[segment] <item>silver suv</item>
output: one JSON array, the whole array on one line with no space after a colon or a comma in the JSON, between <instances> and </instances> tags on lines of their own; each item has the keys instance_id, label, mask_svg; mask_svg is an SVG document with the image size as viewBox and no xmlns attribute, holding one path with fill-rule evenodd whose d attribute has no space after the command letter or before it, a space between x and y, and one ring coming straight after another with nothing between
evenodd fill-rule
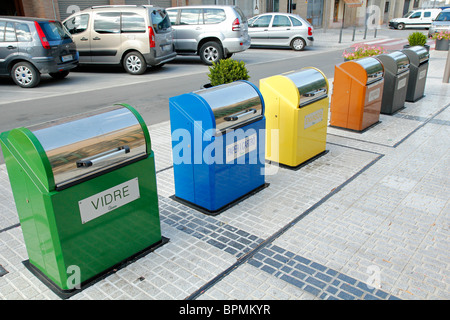
<instances>
[{"instance_id":1,"label":"silver suv","mask_svg":"<svg viewBox=\"0 0 450 320\"><path fill-rule=\"evenodd\" d=\"M119 5L115 6L96 6L85 9L72 15L63 21L64 25L72 35L80 55L80 64L121 64L128 73L136 75L144 73L148 66L160 66L176 57L176 53L173 46L173 34L168 15L164 9L145 5Z\"/></svg>"},{"instance_id":2,"label":"silver suv","mask_svg":"<svg viewBox=\"0 0 450 320\"><path fill-rule=\"evenodd\" d=\"M61 79L67 76L70 70L76 67L78 63L78 54L77 49L71 37L63 27L59 21L33 18L5 16L0 16L0 75L5 76L10 76L16 84L24 88L31 88L37 86L40 82L40 74L47 73L54 78Z\"/></svg>"},{"instance_id":3,"label":"silver suv","mask_svg":"<svg viewBox=\"0 0 450 320\"><path fill-rule=\"evenodd\" d=\"M250 47L251 42L248 32L248 26L246 17L237 6L224 6L213 5L209 6L198 6L174 7L166 9L169 15L174 32L175 51L179 54L194 54L199 55L201 59L205 64L209 65L221 59L231 57L233 53L244 51Z\"/></svg>"}]
</instances>

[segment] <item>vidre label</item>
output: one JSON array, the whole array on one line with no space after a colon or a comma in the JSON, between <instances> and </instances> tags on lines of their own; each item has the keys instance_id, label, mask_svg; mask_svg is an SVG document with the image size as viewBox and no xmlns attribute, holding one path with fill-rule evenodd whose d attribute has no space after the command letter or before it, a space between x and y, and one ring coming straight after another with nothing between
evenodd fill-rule
<instances>
[{"instance_id":1,"label":"vidre label","mask_svg":"<svg viewBox=\"0 0 450 320\"><path fill-rule=\"evenodd\" d=\"M137 177L128 181L79 201L79 205L81 220L83 224L105 214L125 205L139 198L140 198L138 178Z\"/></svg>"}]
</instances>

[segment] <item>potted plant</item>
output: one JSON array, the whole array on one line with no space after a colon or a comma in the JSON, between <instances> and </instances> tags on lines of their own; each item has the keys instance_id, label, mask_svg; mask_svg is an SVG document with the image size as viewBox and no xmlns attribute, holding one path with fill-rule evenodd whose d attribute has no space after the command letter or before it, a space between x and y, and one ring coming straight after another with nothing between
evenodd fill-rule
<instances>
[{"instance_id":1,"label":"potted plant","mask_svg":"<svg viewBox=\"0 0 450 320\"><path fill-rule=\"evenodd\" d=\"M435 50L445 51L449 50L449 46L450 32L445 30L438 33L434 33L432 37L436 42L435 43Z\"/></svg>"},{"instance_id":2,"label":"potted plant","mask_svg":"<svg viewBox=\"0 0 450 320\"><path fill-rule=\"evenodd\" d=\"M350 52L344 51L343 56L345 61L353 60L362 58L367 57L375 56L383 53L387 53L387 51L382 47L381 47L365 45L363 46L356 46L353 51Z\"/></svg>"},{"instance_id":3,"label":"potted plant","mask_svg":"<svg viewBox=\"0 0 450 320\"><path fill-rule=\"evenodd\" d=\"M208 67L209 71L208 77L211 83L204 85L205 88L233 82L239 80L248 80L250 77L247 69L245 65L245 62L232 59L222 59L217 62L213 62L212 66Z\"/></svg>"},{"instance_id":4,"label":"potted plant","mask_svg":"<svg viewBox=\"0 0 450 320\"><path fill-rule=\"evenodd\" d=\"M410 34L407 39L408 41L408 45L405 45L404 48L406 48L416 46L421 46L425 47L429 52L429 45L426 44L427 40L427 37L421 32L417 31Z\"/></svg>"}]
</instances>

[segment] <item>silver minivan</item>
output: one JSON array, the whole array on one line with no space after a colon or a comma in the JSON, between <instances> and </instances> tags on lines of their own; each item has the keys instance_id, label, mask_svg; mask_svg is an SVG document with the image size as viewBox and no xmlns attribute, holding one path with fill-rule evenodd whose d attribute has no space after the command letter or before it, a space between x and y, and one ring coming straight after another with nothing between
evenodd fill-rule
<instances>
[{"instance_id":1,"label":"silver minivan","mask_svg":"<svg viewBox=\"0 0 450 320\"><path fill-rule=\"evenodd\" d=\"M176 55L173 44L173 33L169 18L165 10L161 8L144 5L113 5L111 6L96 6L85 9L72 15L63 21L64 25L72 35L80 56L80 64L121 64L128 73L136 75L144 73L148 66L160 66L174 59Z\"/></svg>"},{"instance_id":2,"label":"silver minivan","mask_svg":"<svg viewBox=\"0 0 450 320\"><path fill-rule=\"evenodd\" d=\"M173 7L167 9L174 32L175 49L177 54L184 55L194 54L199 55L201 59L205 64L209 65L221 59L230 57L235 53L243 51L250 47L250 38L248 34L248 30L247 19L238 6L204 5L206 6L199 6Z\"/></svg>"}]
</instances>

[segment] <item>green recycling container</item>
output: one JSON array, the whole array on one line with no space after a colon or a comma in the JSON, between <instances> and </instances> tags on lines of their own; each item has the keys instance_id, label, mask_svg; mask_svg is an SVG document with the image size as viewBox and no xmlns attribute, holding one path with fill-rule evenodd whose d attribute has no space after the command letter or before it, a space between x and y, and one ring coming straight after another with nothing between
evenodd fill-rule
<instances>
[{"instance_id":1,"label":"green recycling container","mask_svg":"<svg viewBox=\"0 0 450 320\"><path fill-rule=\"evenodd\" d=\"M0 134L0 141L27 250L29 269L55 291L67 294L82 287L127 261L162 244L157 193L155 165L148 129L138 112L124 103L92 112L25 128L17 128Z\"/></svg>"}]
</instances>

